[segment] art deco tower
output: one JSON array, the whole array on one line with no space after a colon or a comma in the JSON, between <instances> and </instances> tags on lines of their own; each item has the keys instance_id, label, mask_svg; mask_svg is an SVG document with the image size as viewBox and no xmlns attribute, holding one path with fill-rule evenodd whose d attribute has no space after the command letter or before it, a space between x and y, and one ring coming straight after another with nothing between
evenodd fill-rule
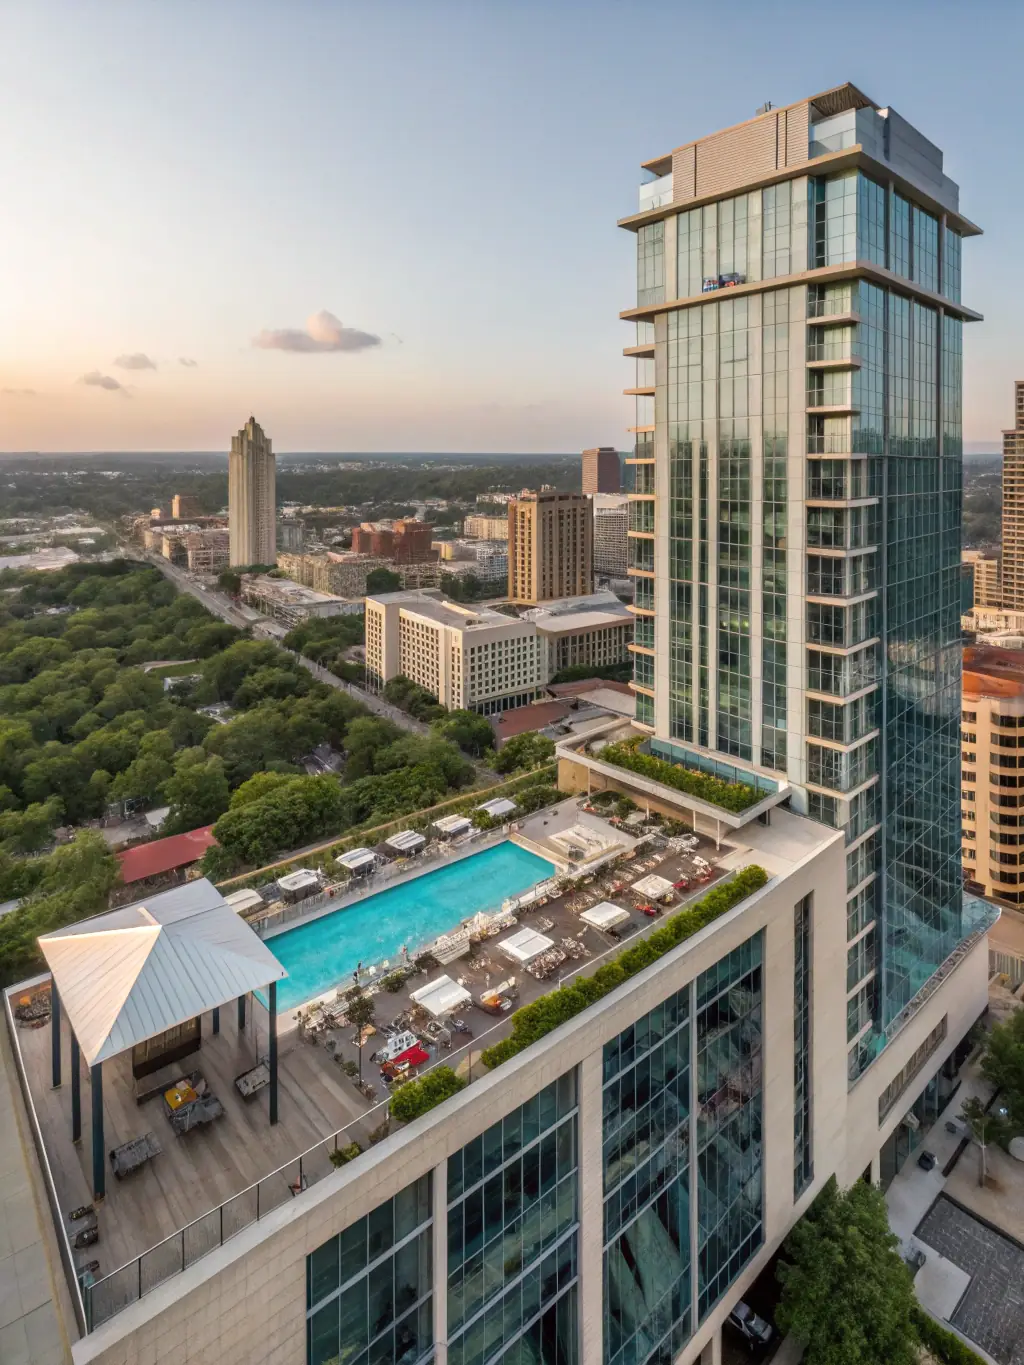
<instances>
[{"instance_id":1,"label":"art deco tower","mask_svg":"<svg viewBox=\"0 0 1024 1365\"><path fill-rule=\"evenodd\" d=\"M276 511L275 462L271 442L254 418L250 417L244 427L233 437L229 461L229 501L230 565L239 567L255 564L271 564L276 562Z\"/></svg>"}]
</instances>

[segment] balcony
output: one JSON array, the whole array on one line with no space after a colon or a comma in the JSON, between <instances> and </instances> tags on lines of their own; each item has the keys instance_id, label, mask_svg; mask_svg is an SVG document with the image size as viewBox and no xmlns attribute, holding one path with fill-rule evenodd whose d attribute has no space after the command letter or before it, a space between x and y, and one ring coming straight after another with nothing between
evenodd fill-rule
<instances>
[{"instance_id":1,"label":"balcony","mask_svg":"<svg viewBox=\"0 0 1024 1365\"><path fill-rule=\"evenodd\" d=\"M671 203L673 199L673 174L669 173L641 184L639 188L639 212L645 212L659 208Z\"/></svg>"}]
</instances>

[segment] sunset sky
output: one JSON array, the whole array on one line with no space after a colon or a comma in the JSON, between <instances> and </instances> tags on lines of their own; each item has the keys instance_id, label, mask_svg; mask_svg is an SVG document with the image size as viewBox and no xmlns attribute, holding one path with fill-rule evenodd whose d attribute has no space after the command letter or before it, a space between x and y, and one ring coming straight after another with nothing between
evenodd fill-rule
<instances>
[{"instance_id":1,"label":"sunset sky","mask_svg":"<svg viewBox=\"0 0 1024 1365\"><path fill-rule=\"evenodd\" d=\"M635 208L640 161L750 115L766 98L782 105L851 79L882 104L890 104L944 149L946 170L961 186L961 207L987 234L964 245L964 300L987 318L965 331L965 438L977 449L993 449L1010 418L1013 379L1024 376L1024 189L1019 175L1024 127L1019 94L1024 8L1020 3L745 4L695 6L683 0L510 0L355 3L321 0L134 3L8 3L0 20L0 78L6 111L0 149L0 450L219 450L252 411L282 451L569 451L593 444L628 444L628 327L616 319L635 293L633 238L614 223Z\"/></svg>"}]
</instances>

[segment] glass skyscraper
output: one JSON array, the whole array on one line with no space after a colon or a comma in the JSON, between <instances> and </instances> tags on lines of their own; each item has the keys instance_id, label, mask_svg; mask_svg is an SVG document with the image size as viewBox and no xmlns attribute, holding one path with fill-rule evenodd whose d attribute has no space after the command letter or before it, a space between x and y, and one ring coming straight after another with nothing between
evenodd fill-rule
<instances>
[{"instance_id":1,"label":"glass skyscraper","mask_svg":"<svg viewBox=\"0 0 1024 1365\"><path fill-rule=\"evenodd\" d=\"M848 866L847 1020L851 1078L878 1054L894 1021L956 946L962 934L959 772L962 327L976 316L961 304L961 241L978 230L959 213L957 186L942 173L942 153L891 110L879 108L852 85L774 112L649 162L639 215L623 222L637 234L637 307L623 315L636 322L637 412L629 562L636 585L635 720L649 730L651 752L688 766L722 765L786 777L793 809L845 832Z\"/></svg>"}]
</instances>

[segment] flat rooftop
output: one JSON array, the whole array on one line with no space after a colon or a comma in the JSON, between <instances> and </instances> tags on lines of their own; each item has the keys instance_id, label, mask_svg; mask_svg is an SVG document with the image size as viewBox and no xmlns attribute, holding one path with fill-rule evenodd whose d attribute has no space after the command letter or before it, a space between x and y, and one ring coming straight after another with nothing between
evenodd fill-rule
<instances>
[{"instance_id":1,"label":"flat rooftop","mask_svg":"<svg viewBox=\"0 0 1024 1365\"><path fill-rule=\"evenodd\" d=\"M713 866L715 880L754 862L779 875L837 836L836 832L783 811L773 811L771 827L755 825L730 834L717 851L714 842L699 836L697 849L633 848L627 864L595 871L584 885L517 913L517 924L474 946L469 957L412 977L398 993L375 993L378 1035L363 1048L363 1075L377 1088L374 1100L364 1099L340 1063L358 1059L351 1026L329 1030L312 1039L299 1032L294 1010L279 1015L280 1123L269 1125L267 1092L245 1101L233 1081L267 1054L269 1017L254 997L250 997L245 1028L239 1032L234 1008L221 1008L217 1035L210 1014L202 1016L202 1046L177 1064L183 1077L198 1070L224 1105L223 1118L177 1137L169 1126L162 1092L138 1101L129 1052L104 1062L103 1107L107 1150L152 1131L163 1151L123 1181L108 1173L106 1198L98 1210L98 1244L71 1253L77 1267L99 1261L92 1301L95 1326L136 1299L140 1277L145 1292L180 1270L183 1258L194 1261L236 1231L262 1215L303 1188L298 1179L311 1184L332 1172L328 1150L356 1139L366 1150L372 1133L385 1119L388 1094L369 1055L383 1039L382 1027L412 1008L410 993L446 974L466 985L474 1001L458 1011L472 1035L454 1034L450 1051L431 1046L432 1061L446 1062L471 1082L485 1073L479 1054L510 1033L512 1013L494 1016L475 1003L485 989L515 975L520 1006L547 994L572 970L589 970L661 921L640 914L628 885L654 872L672 881L695 874L694 853ZM76 1145L71 1138L70 1038L63 1018L64 1084L51 1088L51 1026L17 1026L12 1042L21 1055L60 1209L66 1214L91 1202L90 1079L87 1067L81 1073L83 1135ZM533 849L564 860L578 823L589 820L586 798L572 798L521 823ZM560 947L571 941L574 953L545 980L538 980L497 951L501 941L525 927L544 934ZM619 940L581 921L580 913L605 900L631 912ZM8 991L12 1009L47 978ZM707 884L678 893L678 907L707 893Z\"/></svg>"},{"instance_id":2,"label":"flat rooftop","mask_svg":"<svg viewBox=\"0 0 1024 1365\"><path fill-rule=\"evenodd\" d=\"M246 578L244 588L250 590L256 590L268 597L275 598L286 604L293 605L310 605L349 600L337 595L318 591L287 579L277 579L262 575L254 575Z\"/></svg>"}]
</instances>

